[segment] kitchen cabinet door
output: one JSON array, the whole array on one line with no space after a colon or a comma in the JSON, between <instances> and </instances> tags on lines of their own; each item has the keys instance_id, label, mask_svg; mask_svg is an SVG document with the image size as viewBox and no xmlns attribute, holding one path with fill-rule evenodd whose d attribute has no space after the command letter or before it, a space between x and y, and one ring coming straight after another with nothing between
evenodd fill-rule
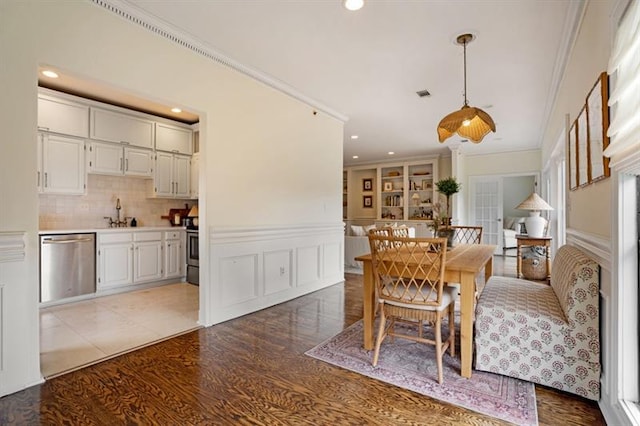
<instances>
[{"instance_id":1,"label":"kitchen cabinet door","mask_svg":"<svg viewBox=\"0 0 640 426\"><path fill-rule=\"evenodd\" d=\"M190 176L191 174L190 187L190 192L191 196L190 198L194 199L198 199L199 193L199 153L194 153L191 159L191 169Z\"/></svg>"},{"instance_id":2,"label":"kitchen cabinet door","mask_svg":"<svg viewBox=\"0 0 640 426\"><path fill-rule=\"evenodd\" d=\"M123 175L123 148L119 145L97 142L92 142L89 149L89 154L90 158L89 165L89 172L97 174L118 175Z\"/></svg>"},{"instance_id":3,"label":"kitchen cabinet door","mask_svg":"<svg viewBox=\"0 0 640 426\"><path fill-rule=\"evenodd\" d=\"M174 191L174 196L177 198L181 198L185 199L190 197L190 182L191 178L190 169L190 156L174 155L174 174L173 178L175 186Z\"/></svg>"},{"instance_id":4,"label":"kitchen cabinet door","mask_svg":"<svg viewBox=\"0 0 640 426\"><path fill-rule=\"evenodd\" d=\"M164 255L165 260L164 265L164 278L179 278L184 276L183 270L184 268L184 248L180 240L165 240Z\"/></svg>"},{"instance_id":5,"label":"kitchen cabinet door","mask_svg":"<svg viewBox=\"0 0 640 426\"><path fill-rule=\"evenodd\" d=\"M42 193L69 194L77 194L81 195L85 193L86 185L85 150L84 140L45 133L40 134L42 149L42 167L41 171L42 189Z\"/></svg>"},{"instance_id":6,"label":"kitchen cabinet door","mask_svg":"<svg viewBox=\"0 0 640 426\"><path fill-rule=\"evenodd\" d=\"M162 279L162 245L161 241L147 241L143 242L138 242L134 243L134 283L159 280Z\"/></svg>"},{"instance_id":7,"label":"kitchen cabinet door","mask_svg":"<svg viewBox=\"0 0 640 426\"><path fill-rule=\"evenodd\" d=\"M190 156L179 155L161 152L156 152L155 181L154 180L155 196L165 198L173 198L190 199Z\"/></svg>"},{"instance_id":8,"label":"kitchen cabinet door","mask_svg":"<svg viewBox=\"0 0 640 426\"><path fill-rule=\"evenodd\" d=\"M99 273L97 286L98 290L112 287L129 285L133 283L133 247L132 243L117 243L113 244L99 244L98 255Z\"/></svg>"},{"instance_id":9,"label":"kitchen cabinet door","mask_svg":"<svg viewBox=\"0 0 640 426\"><path fill-rule=\"evenodd\" d=\"M89 107L84 105L57 98L44 95L38 95L38 128L39 130L86 138L89 134Z\"/></svg>"},{"instance_id":10,"label":"kitchen cabinet door","mask_svg":"<svg viewBox=\"0 0 640 426\"><path fill-rule=\"evenodd\" d=\"M148 150L125 147L124 152L125 163L124 166L124 173L131 176L152 177L153 175L153 152Z\"/></svg>"},{"instance_id":11,"label":"kitchen cabinet door","mask_svg":"<svg viewBox=\"0 0 640 426\"><path fill-rule=\"evenodd\" d=\"M124 114L114 111L105 110L97 108L91 108L90 137L94 139L125 144L152 149L154 144L154 122L131 115Z\"/></svg>"},{"instance_id":12,"label":"kitchen cabinet door","mask_svg":"<svg viewBox=\"0 0 640 426\"><path fill-rule=\"evenodd\" d=\"M155 196L160 197L173 197L173 154L158 152L156 154L155 179L154 183L155 189Z\"/></svg>"},{"instance_id":13,"label":"kitchen cabinet door","mask_svg":"<svg viewBox=\"0 0 640 426\"><path fill-rule=\"evenodd\" d=\"M190 155L193 151L193 134L192 130L169 125L162 123L156 123L156 150L160 150L170 152Z\"/></svg>"}]
</instances>

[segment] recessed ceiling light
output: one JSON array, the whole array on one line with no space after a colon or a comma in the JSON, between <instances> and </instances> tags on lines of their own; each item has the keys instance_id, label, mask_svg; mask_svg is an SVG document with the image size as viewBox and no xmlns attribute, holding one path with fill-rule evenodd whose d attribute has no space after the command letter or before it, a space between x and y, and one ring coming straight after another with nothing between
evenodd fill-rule
<instances>
[{"instance_id":1,"label":"recessed ceiling light","mask_svg":"<svg viewBox=\"0 0 640 426\"><path fill-rule=\"evenodd\" d=\"M51 78L58 78L59 76L57 73L51 70L45 70L41 73L45 76Z\"/></svg>"},{"instance_id":2,"label":"recessed ceiling light","mask_svg":"<svg viewBox=\"0 0 640 426\"><path fill-rule=\"evenodd\" d=\"M355 155L351 158L356 159L360 158L359 157L358 155Z\"/></svg>"},{"instance_id":3,"label":"recessed ceiling light","mask_svg":"<svg viewBox=\"0 0 640 426\"><path fill-rule=\"evenodd\" d=\"M387 155L393 155L396 153L392 151L391 151L387 153L389 154Z\"/></svg>"},{"instance_id":4,"label":"recessed ceiling light","mask_svg":"<svg viewBox=\"0 0 640 426\"><path fill-rule=\"evenodd\" d=\"M345 0L344 3L344 7L348 10L352 11L356 11L362 8L364 4L364 0Z\"/></svg>"},{"instance_id":5,"label":"recessed ceiling light","mask_svg":"<svg viewBox=\"0 0 640 426\"><path fill-rule=\"evenodd\" d=\"M355 140L359 138L359 136L357 135L352 135L351 138L353 140Z\"/></svg>"},{"instance_id":6,"label":"recessed ceiling light","mask_svg":"<svg viewBox=\"0 0 640 426\"><path fill-rule=\"evenodd\" d=\"M176 113L180 113L183 111L179 108L175 107L171 109L172 112Z\"/></svg>"}]
</instances>

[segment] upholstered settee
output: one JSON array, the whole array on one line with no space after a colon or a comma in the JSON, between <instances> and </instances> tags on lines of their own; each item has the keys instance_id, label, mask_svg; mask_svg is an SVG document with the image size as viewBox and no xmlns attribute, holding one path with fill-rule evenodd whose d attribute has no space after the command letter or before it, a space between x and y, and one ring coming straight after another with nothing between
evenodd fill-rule
<instances>
[{"instance_id":1,"label":"upholstered settee","mask_svg":"<svg viewBox=\"0 0 640 426\"><path fill-rule=\"evenodd\" d=\"M550 285L512 278L494 276L490 278L477 303L475 329L475 369L514 377L552 387L594 400L599 400L601 367L600 360L599 306L599 266L576 247L565 245L559 249L553 263Z\"/></svg>"}]
</instances>

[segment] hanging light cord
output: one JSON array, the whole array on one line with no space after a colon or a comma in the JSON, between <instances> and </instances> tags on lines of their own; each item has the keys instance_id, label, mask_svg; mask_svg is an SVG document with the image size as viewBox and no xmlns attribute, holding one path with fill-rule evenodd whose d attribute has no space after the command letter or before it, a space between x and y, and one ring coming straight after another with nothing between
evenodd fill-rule
<instances>
[{"instance_id":1,"label":"hanging light cord","mask_svg":"<svg viewBox=\"0 0 640 426\"><path fill-rule=\"evenodd\" d=\"M467 89L466 62L466 47L467 41L466 36L463 40L463 51L464 75L464 106L468 106L467 96L466 95Z\"/></svg>"}]
</instances>

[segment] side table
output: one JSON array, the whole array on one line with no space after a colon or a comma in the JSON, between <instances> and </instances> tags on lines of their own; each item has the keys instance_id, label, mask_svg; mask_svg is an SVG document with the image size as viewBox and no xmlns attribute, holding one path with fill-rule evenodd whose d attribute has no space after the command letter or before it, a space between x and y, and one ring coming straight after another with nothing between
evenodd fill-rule
<instances>
[{"instance_id":1,"label":"side table","mask_svg":"<svg viewBox=\"0 0 640 426\"><path fill-rule=\"evenodd\" d=\"M522 264L522 258L521 247L544 246L546 254L546 263L547 281L550 282L551 272L550 249L550 245L553 237L533 237L523 234L516 235L517 245L517 278L521 278Z\"/></svg>"}]
</instances>

